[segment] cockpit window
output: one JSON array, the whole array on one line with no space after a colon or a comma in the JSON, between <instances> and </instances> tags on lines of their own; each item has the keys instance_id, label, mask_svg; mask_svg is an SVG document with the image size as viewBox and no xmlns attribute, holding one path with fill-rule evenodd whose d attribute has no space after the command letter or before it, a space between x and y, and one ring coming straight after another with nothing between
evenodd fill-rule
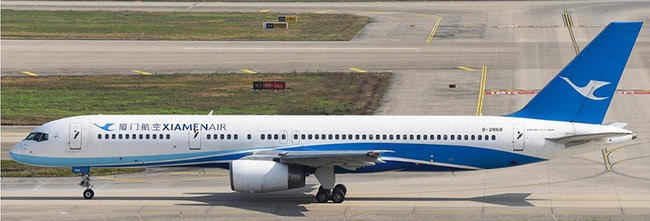
<instances>
[{"instance_id":1,"label":"cockpit window","mask_svg":"<svg viewBox=\"0 0 650 221\"><path fill-rule=\"evenodd\" d=\"M49 137L47 133L35 132L34 133L30 133L24 140L33 140L39 142L48 140Z\"/></svg>"}]
</instances>

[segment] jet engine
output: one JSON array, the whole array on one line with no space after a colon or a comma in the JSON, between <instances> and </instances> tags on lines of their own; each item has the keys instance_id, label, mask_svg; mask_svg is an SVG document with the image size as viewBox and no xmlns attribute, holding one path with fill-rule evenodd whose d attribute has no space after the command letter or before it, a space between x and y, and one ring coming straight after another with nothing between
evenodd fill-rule
<instances>
[{"instance_id":1,"label":"jet engine","mask_svg":"<svg viewBox=\"0 0 650 221\"><path fill-rule=\"evenodd\" d=\"M268 160L235 160L230 163L230 177L231 189L238 192L250 192L259 193L268 192L291 189L305 186L305 175L304 168L299 166L291 165Z\"/></svg>"}]
</instances>

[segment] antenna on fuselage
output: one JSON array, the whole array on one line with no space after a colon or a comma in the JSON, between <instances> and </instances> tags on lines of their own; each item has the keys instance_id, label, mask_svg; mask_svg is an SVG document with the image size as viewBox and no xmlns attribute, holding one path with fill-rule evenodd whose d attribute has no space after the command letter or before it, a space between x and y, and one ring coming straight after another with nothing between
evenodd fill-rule
<instances>
[{"instance_id":1,"label":"antenna on fuselage","mask_svg":"<svg viewBox=\"0 0 650 221\"><path fill-rule=\"evenodd\" d=\"M211 110L208 115L212 115L214 110Z\"/></svg>"}]
</instances>

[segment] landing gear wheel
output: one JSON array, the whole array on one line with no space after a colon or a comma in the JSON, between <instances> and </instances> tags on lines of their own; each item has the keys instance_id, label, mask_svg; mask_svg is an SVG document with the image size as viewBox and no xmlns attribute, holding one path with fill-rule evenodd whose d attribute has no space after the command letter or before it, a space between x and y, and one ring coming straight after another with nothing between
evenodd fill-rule
<instances>
[{"instance_id":1,"label":"landing gear wheel","mask_svg":"<svg viewBox=\"0 0 650 221\"><path fill-rule=\"evenodd\" d=\"M320 188L316 195L316 198L317 202L321 203L325 203L329 201L330 195L330 194L328 190L321 191Z\"/></svg>"},{"instance_id":2,"label":"landing gear wheel","mask_svg":"<svg viewBox=\"0 0 650 221\"><path fill-rule=\"evenodd\" d=\"M92 199L94 196L94 191L91 189L86 189L83 193L83 197L86 199Z\"/></svg>"},{"instance_id":3,"label":"landing gear wheel","mask_svg":"<svg viewBox=\"0 0 650 221\"><path fill-rule=\"evenodd\" d=\"M332 201L335 203L342 203L345 199L345 195L342 191L338 190L340 191L334 191L331 197L332 197Z\"/></svg>"},{"instance_id":4,"label":"landing gear wheel","mask_svg":"<svg viewBox=\"0 0 650 221\"><path fill-rule=\"evenodd\" d=\"M339 190L345 195L347 193L347 189L345 185L341 184L338 184L334 187L333 192L337 192L335 191Z\"/></svg>"}]
</instances>

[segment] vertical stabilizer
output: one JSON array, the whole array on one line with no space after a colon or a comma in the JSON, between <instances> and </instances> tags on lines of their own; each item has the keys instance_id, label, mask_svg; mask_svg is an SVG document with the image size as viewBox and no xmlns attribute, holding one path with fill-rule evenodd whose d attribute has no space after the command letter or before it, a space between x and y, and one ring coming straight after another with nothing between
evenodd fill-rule
<instances>
[{"instance_id":1,"label":"vertical stabilizer","mask_svg":"<svg viewBox=\"0 0 650 221\"><path fill-rule=\"evenodd\" d=\"M523 108L519 111L508 116L517 117L597 124L601 124L608 108L643 23L639 22L612 22L588 45Z\"/></svg>"}]
</instances>

